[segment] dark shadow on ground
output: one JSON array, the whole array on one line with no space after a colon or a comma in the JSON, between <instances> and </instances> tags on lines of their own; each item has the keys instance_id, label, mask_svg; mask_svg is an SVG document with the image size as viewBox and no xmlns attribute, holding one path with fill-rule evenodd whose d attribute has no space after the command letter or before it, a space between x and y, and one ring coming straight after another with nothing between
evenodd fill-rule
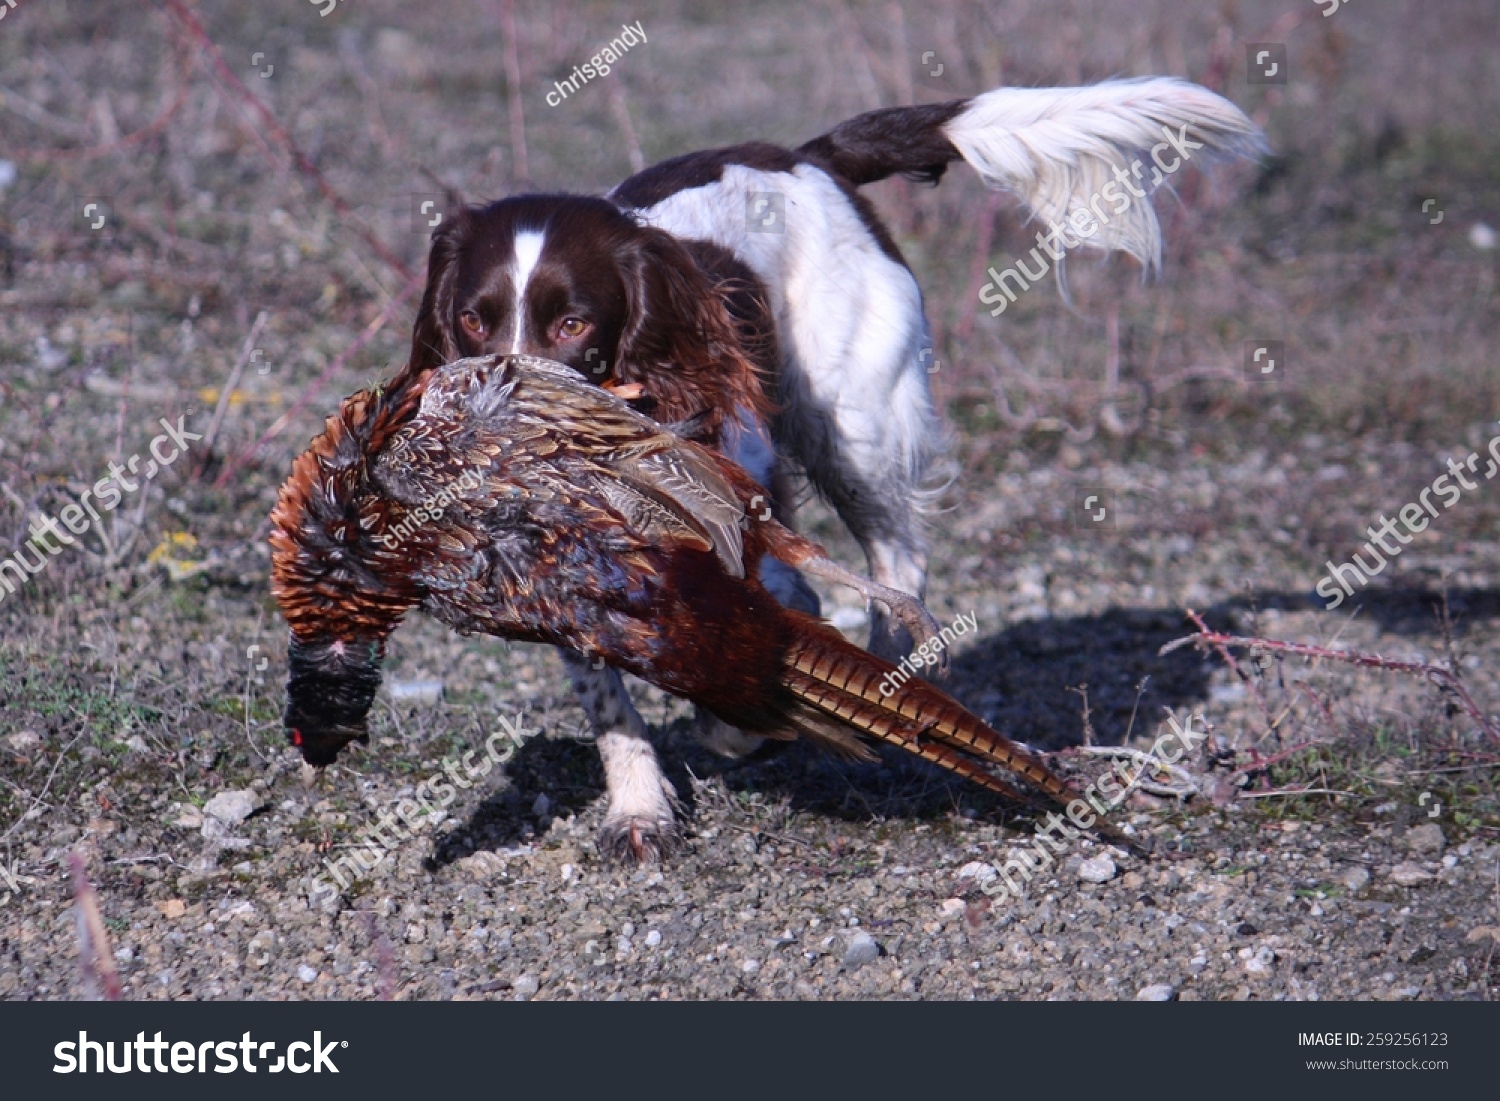
<instances>
[{"instance_id":1,"label":"dark shadow on ground","mask_svg":"<svg viewBox=\"0 0 1500 1101\"><path fill-rule=\"evenodd\" d=\"M1169 709L1181 714L1204 704L1215 657L1186 646L1163 656L1161 646L1194 632L1180 608L1113 608L1101 614L1022 621L978 641L956 659L944 689L1006 736L1050 752L1083 743L1083 695L1075 690L1085 685L1096 744L1120 744L1135 713L1136 732L1153 729ZM692 817L692 777L720 777L731 792L761 792L771 803L785 801L792 810L862 822L878 818L938 820L957 810L992 822L1029 817L1032 813L898 749L881 747L879 762L844 762L803 743L770 743L746 760L728 761L698 746L685 720L660 733L664 767ZM506 767L513 786L483 803L469 821L436 839L433 863L447 863L480 848L499 847L531 838L538 822L532 810L537 794L547 794L554 815L585 810L604 793L602 770L592 743L534 739ZM1357 594L1330 616L1355 611L1390 633L1441 641L1442 589L1413 586L1371 589ZM1325 603L1312 592L1259 591L1199 610L1210 627L1239 634L1248 611L1317 611ZM1455 638L1500 617L1500 589L1450 589L1446 595ZM1330 617L1328 635L1336 634L1339 625Z\"/></svg>"},{"instance_id":2,"label":"dark shadow on ground","mask_svg":"<svg viewBox=\"0 0 1500 1101\"><path fill-rule=\"evenodd\" d=\"M461 859L477 851L502 848L534 840L545 832L545 823L549 817L564 817L586 811L604 792L603 770L594 744L590 741L536 737L528 740L502 768L509 782L501 791L492 792L466 820L451 823L434 837L431 853L426 862L429 871ZM546 815L536 814L537 797L545 794L549 804ZM493 787L497 773L480 783Z\"/></svg>"},{"instance_id":3,"label":"dark shadow on ground","mask_svg":"<svg viewBox=\"0 0 1500 1101\"><path fill-rule=\"evenodd\" d=\"M1391 585L1357 590L1327 615L1346 619L1353 614L1373 622L1383 631L1405 637L1426 636L1441 640L1441 615L1445 594L1441 587L1410 579L1405 579ZM1459 640L1470 631L1500 617L1500 588L1448 588L1446 595L1453 636ZM1326 600L1312 593L1262 592L1221 605L1221 609L1247 609L1251 606L1292 611L1325 610Z\"/></svg>"}]
</instances>

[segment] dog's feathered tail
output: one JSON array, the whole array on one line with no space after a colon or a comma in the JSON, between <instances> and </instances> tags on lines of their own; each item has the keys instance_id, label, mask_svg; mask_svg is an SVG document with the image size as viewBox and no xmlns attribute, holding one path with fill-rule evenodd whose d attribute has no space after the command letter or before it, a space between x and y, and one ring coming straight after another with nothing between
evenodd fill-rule
<instances>
[{"instance_id":1,"label":"dog's feathered tail","mask_svg":"<svg viewBox=\"0 0 1500 1101\"><path fill-rule=\"evenodd\" d=\"M974 167L989 187L1013 192L1040 220L1062 226L1075 210L1088 210L1100 229L1088 239L1089 246L1128 252L1150 270L1160 264L1160 227L1148 195L1183 162L1262 153L1267 149L1262 132L1237 106L1206 88L1175 78L1113 80L1081 88L1004 88L946 103L878 110L854 117L797 150L822 161L856 187L897 174L936 183L950 162L962 159ZM1127 174L1129 186L1149 194L1142 199L1117 178L1116 168ZM1100 192L1113 182L1115 186L1100 204ZM1114 195L1129 197L1122 210Z\"/></svg>"}]
</instances>

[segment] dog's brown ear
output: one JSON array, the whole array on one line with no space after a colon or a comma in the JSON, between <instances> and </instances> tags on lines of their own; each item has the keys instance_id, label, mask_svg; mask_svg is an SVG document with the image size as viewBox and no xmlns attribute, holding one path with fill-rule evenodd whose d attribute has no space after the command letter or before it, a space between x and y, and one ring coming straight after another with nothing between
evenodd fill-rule
<instances>
[{"instance_id":1,"label":"dog's brown ear","mask_svg":"<svg viewBox=\"0 0 1500 1101\"><path fill-rule=\"evenodd\" d=\"M660 395L672 378L683 377L687 389L702 394L722 393L711 414L717 417L739 404L766 415L770 410L761 376L727 305L728 287L706 274L683 244L667 233L645 226L622 264L627 300L627 315L617 348L617 362L611 365L613 378L622 383L645 381L649 390Z\"/></svg>"},{"instance_id":2,"label":"dog's brown ear","mask_svg":"<svg viewBox=\"0 0 1500 1101\"><path fill-rule=\"evenodd\" d=\"M451 215L433 232L428 261L427 281L414 326L411 349L407 366L404 373L418 374L459 358L459 347L453 327L454 298L459 258L471 238L472 214L456 192L449 193Z\"/></svg>"}]
</instances>

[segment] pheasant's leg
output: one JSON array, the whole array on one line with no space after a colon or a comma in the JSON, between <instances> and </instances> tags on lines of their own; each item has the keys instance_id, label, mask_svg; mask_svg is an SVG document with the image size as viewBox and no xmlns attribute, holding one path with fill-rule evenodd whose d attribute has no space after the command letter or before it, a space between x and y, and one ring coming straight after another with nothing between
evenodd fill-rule
<instances>
[{"instance_id":1,"label":"pheasant's leg","mask_svg":"<svg viewBox=\"0 0 1500 1101\"><path fill-rule=\"evenodd\" d=\"M918 596L880 584L841 566L829 559L819 545L796 534L772 521L770 548L778 558L810 575L854 589L870 601L885 604L897 621L905 627L914 641L914 649L939 636L942 631ZM948 668L947 648L939 648L938 676L945 675Z\"/></svg>"},{"instance_id":2,"label":"pheasant's leg","mask_svg":"<svg viewBox=\"0 0 1500 1101\"><path fill-rule=\"evenodd\" d=\"M609 806L598 837L601 850L611 856L646 861L661 857L677 837L672 806L675 794L662 772L644 722L631 701L619 672L609 667L596 668L590 658L570 650L562 650L563 660L595 735L605 773Z\"/></svg>"},{"instance_id":3,"label":"pheasant's leg","mask_svg":"<svg viewBox=\"0 0 1500 1101\"><path fill-rule=\"evenodd\" d=\"M872 579L898 592L907 593L920 600L925 598L926 572L926 552L918 545L886 540L862 540ZM890 617L879 603L871 605L870 651L895 663L911 653L922 641L901 616ZM945 650L940 665L923 673L927 679L941 679L949 672Z\"/></svg>"}]
</instances>

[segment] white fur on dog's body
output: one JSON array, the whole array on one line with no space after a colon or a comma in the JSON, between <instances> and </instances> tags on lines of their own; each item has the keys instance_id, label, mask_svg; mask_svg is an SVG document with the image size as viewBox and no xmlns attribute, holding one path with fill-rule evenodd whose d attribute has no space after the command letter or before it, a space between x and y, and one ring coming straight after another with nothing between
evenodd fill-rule
<instances>
[{"instance_id":1,"label":"white fur on dog's body","mask_svg":"<svg viewBox=\"0 0 1500 1101\"><path fill-rule=\"evenodd\" d=\"M783 358L778 395L783 406L774 435L803 465L865 547L874 581L921 596L925 580L925 547L917 514L874 516L862 507L872 489L875 497L914 505L942 449L940 424L931 403L924 361L930 358L920 291L909 268L887 256L836 183L818 167L804 163L787 173L729 165L715 183L683 190L635 213L645 222L680 237L708 240L731 251L758 276L767 289ZM785 206L782 232L756 231L747 215L756 194L779 193ZM754 469L756 457L728 442L730 456ZM870 487L848 483L855 473Z\"/></svg>"}]
</instances>

